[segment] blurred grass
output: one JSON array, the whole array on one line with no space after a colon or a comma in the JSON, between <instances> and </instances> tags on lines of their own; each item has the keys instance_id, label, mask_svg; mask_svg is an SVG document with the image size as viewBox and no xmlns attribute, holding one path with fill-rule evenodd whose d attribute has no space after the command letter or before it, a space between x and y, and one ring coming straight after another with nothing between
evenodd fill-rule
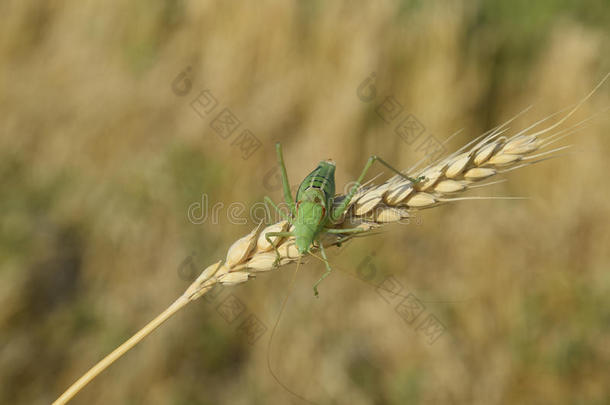
<instances>
[{"instance_id":1,"label":"blurred grass","mask_svg":"<svg viewBox=\"0 0 610 405\"><path fill-rule=\"evenodd\" d=\"M291 183L296 185L317 161L332 156L338 163L338 190L358 174L366 158L373 152L404 168L422 157L375 114L375 107L391 94L439 140L461 128L466 128L449 146L453 149L533 103L536 109L518 122L524 125L581 99L610 68L610 9L605 1L381 2L261 2L244 4L176 1L82 3L65 0L49 2L7 1L0 4L5 20L0 31L0 403L48 404L85 370L160 311L189 284L178 270L189 255L198 268L223 258L230 243L253 226L230 224L225 214L231 201L253 204L267 194L279 201L280 190L264 187L274 164L273 141L283 142ZM447 332L432 346L368 286L337 271L322 284L320 300L313 300L311 286L323 269L314 260L301 273L270 353L276 373L295 391L319 403L388 404L417 403L606 403L609 391L610 291L607 162L610 147L607 112L573 138L578 153L509 174L509 181L477 194L532 196L528 202L464 202L422 212L423 223L390 227L383 235L354 242L332 258L334 266L353 272L368 258L381 278L392 275L447 327ZM186 309L82 392L73 403L165 404L286 403L293 400L266 371L266 344L290 276L290 268L224 292L211 303L203 301ZM246 161L230 140L222 140L188 105L205 88L220 102L217 111L227 106L264 145ZM205 193L211 205L223 202L219 223L191 224L186 210ZM231 292L245 305L246 313L229 325L216 309ZM251 346L237 326L250 313L268 327L263 337ZM377 99L367 105L356 97L357 86L373 71L377 73ZM610 105L607 83L579 114L582 119ZM172 81L190 65L192 90L182 98L172 92Z\"/></svg>"}]
</instances>

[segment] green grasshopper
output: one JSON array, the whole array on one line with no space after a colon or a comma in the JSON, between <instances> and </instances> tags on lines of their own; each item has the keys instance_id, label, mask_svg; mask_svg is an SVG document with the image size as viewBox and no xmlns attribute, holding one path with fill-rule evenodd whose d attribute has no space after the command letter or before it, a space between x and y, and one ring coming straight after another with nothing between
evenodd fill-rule
<instances>
[{"instance_id":1,"label":"green grasshopper","mask_svg":"<svg viewBox=\"0 0 610 405\"><path fill-rule=\"evenodd\" d=\"M324 234L348 235L366 231L360 228L335 229L330 226L340 219L349 206L350 202L360 186L367 172L376 160L406 180L417 183L423 180L423 176L416 179L407 176L395 169L378 156L372 155L368 160L361 174L346 196L337 206L333 207L335 191L335 163L330 160L321 161L317 167L305 178L298 188L295 200L293 199L283 158L281 146L279 142L275 146L282 177L284 200L290 210L290 216L288 216L278 208L268 196L263 197L280 215L284 219L294 226L294 230L290 232L266 232L265 237L275 250L277 256L276 265L279 263L280 257L276 244L278 239L284 237L295 237L295 241L299 255L307 254L315 243L319 248L327 270L313 286L314 294L318 298L318 286L332 271L320 238ZM277 237L275 243L269 238Z\"/></svg>"}]
</instances>

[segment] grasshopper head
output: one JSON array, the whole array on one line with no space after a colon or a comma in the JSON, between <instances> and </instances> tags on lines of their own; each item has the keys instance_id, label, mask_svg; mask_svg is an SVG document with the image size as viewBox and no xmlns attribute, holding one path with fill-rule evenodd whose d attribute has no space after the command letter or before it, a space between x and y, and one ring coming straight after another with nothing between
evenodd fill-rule
<instances>
[{"instance_id":1,"label":"grasshopper head","mask_svg":"<svg viewBox=\"0 0 610 405\"><path fill-rule=\"evenodd\" d=\"M297 249L300 255L304 255L304 254L308 253L310 248L313 243L313 238L308 236L309 235L297 235L295 239L296 239L296 243Z\"/></svg>"}]
</instances>

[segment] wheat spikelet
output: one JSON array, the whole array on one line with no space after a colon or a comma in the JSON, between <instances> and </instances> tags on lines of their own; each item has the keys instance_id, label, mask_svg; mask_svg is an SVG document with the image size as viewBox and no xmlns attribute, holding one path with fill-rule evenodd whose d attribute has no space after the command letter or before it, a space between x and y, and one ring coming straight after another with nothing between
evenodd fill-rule
<instances>
[{"instance_id":1,"label":"wheat spikelet","mask_svg":"<svg viewBox=\"0 0 610 405\"><path fill-rule=\"evenodd\" d=\"M533 129L553 116L547 117L508 138L505 134L507 130L506 125L517 117L477 138L457 151L418 170L412 168L407 175L413 178L424 176L424 180L415 184L397 174L381 184L361 186L355 195L343 216L330 226L335 229L358 228L363 230L358 237L385 224L397 222L409 216L412 210L431 208L452 201L487 197L454 197L460 193L478 187L498 183L492 182L477 184L485 179L547 159L566 147L545 151L546 147L581 128L585 120L545 137L541 136L554 130L576 111L606 79L608 74L592 92L556 123L532 133ZM128 340L103 359L66 390L53 404L65 404L96 376L184 306L204 295L216 285L233 285L243 283L255 277L257 273L276 270L299 259L294 237L274 239L280 257L278 262L272 245L264 238L267 232L285 231L290 226L287 220L263 227L261 222L249 233L236 241L229 249L225 260L216 262L203 270L199 276L172 305ZM336 246L340 238L347 239L354 234L324 234L321 240L325 248ZM335 196L335 206L345 199L344 195ZM312 252L319 248L314 246Z\"/></svg>"},{"instance_id":2,"label":"wheat spikelet","mask_svg":"<svg viewBox=\"0 0 610 405\"><path fill-rule=\"evenodd\" d=\"M544 152L544 148L559 139L580 129L587 119L543 137L565 122L607 79L607 76L583 99L556 123L542 129L534 130L538 126L559 113L556 113L541 120L509 137L505 135L508 130L507 125L528 109L449 155L433 162L426 167L405 174L414 178L424 175L424 180L415 184L397 174L379 185L364 185L358 190L345 213L332 227L338 229L357 227L369 231L388 223L397 222L409 216L409 211L433 207L445 203L469 198L454 198L457 194L473 188L498 183L493 181L481 185L477 183L497 175L547 159L568 146ZM226 273L239 272L240 277L231 277L227 274L213 270L220 262L205 269L202 275L207 272L210 277L201 277L190 286L190 290L206 289L209 284L233 284L247 281L258 272L274 270L297 260L298 256L293 237L280 240L277 247L280 255L279 266L272 266L276 255L264 237L264 233L287 229L288 221L281 221L262 230L260 224L249 234L240 239L243 249L239 256L243 259L238 266L228 267ZM340 238L349 238L349 234L328 236L321 239L325 248L335 246ZM335 199L335 207L342 201L345 195L337 195ZM492 197L469 197L473 198L496 198Z\"/></svg>"},{"instance_id":3,"label":"wheat spikelet","mask_svg":"<svg viewBox=\"0 0 610 405\"><path fill-rule=\"evenodd\" d=\"M510 137L502 136L505 132L504 124L469 146L468 151L460 150L436 161L424 168L407 174L411 177L425 176L424 180L416 184L397 175L380 184L360 187L342 218L331 226L336 229L358 227L368 232L385 224L396 222L409 216L412 210L428 208L463 198L454 198L457 194L478 186L478 182L508 171L538 162L539 153L558 133L543 138L539 136L554 129L557 124L532 134L527 133L533 126ZM202 295L201 291L208 291L211 285L220 284L231 285L248 281L258 273L278 269L297 260L298 256L293 236L279 240L277 246L280 257L279 265L274 266L276 255L264 236L266 232L277 232L288 228L288 221L281 221L263 228L260 224L251 232L233 244L224 263L218 262L205 269L202 274L186 291L187 299L192 300ZM324 248L335 246L339 238L349 238L348 234L323 237ZM339 204L345 196L339 194L335 199L335 205ZM579 123L567 129L572 130L578 129Z\"/></svg>"}]
</instances>

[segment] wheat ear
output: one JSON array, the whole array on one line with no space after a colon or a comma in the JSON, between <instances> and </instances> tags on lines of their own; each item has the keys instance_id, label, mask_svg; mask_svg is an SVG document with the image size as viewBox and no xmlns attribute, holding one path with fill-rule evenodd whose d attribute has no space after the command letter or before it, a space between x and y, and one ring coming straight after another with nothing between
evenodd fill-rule
<instances>
[{"instance_id":1,"label":"wheat ear","mask_svg":"<svg viewBox=\"0 0 610 405\"><path fill-rule=\"evenodd\" d=\"M409 217L411 211L428 208L456 200L497 197L456 197L457 194L474 188L494 184L498 182L478 183L493 176L549 159L568 146L545 150L550 144L582 128L586 120L569 127L553 132L571 116L601 85L607 79L607 75L594 90L575 106L556 123L541 129L537 129L555 114L539 121L509 137L506 135L510 121L477 138L457 151L421 169L411 168L407 174L411 177L425 176L425 180L415 184L397 175L380 184L364 186L359 189L346 212L332 227L337 229L359 227L366 234L384 224L396 222ZM183 307L205 294L216 285L232 285L246 282L258 273L275 270L297 260L298 253L293 237L273 241L278 247L280 259L276 264L276 255L271 244L264 238L267 232L285 231L291 227L286 220L264 227L262 222L248 234L236 241L229 249L226 259L208 266L175 302L128 340L99 362L66 390L53 404L58 405L66 403L100 373ZM335 247L340 238L349 238L351 234L325 236L322 241L325 247ZM346 196L336 196L336 205Z\"/></svg>"}]
</instances>

